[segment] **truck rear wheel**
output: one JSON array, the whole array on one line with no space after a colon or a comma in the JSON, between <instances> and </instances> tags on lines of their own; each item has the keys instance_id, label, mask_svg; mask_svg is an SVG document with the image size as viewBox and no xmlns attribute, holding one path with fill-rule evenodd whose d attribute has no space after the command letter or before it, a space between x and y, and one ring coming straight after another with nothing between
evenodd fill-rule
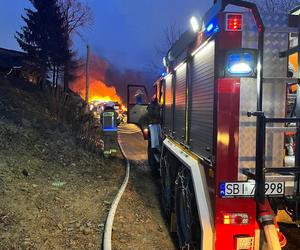
<instances>
[{"instance_id":1,"label":"truck rear wheel","mask_svg":"<svg viewBox=\"0 0 300 250\"><path fill-rule=\"evenodd\" d=\"M176 213L177 233L179 241L180 249L200 249L201 233L199 221L198 216L196 203L193 186L192 179L190 172L184 165L179 170L176 180L175 193L175 209Z\"/></svg>"},{"instance_id":2,"label":"truck rear wheel","mask_svg":"<svg viewBox=\"0 0 300 250\"><path fill-rule=\"evenodd\" d=\"M166 151L163 156L161 163L160 170L161 174L162 196L162 202L165 214L169 220L172 212L174 212L174 203L175 196L174 198L175 190L175 182L177 171L178 165L176 161L172 155L167 151Z\"/></svg>"}]
</instances>

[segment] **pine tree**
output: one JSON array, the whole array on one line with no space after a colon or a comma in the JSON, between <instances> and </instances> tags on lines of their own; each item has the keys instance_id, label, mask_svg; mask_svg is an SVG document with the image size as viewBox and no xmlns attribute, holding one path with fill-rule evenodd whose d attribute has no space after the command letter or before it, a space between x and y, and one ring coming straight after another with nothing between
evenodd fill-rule
<instances>
[{"instance_id":1,"label":"pine tree","mask_svg":"<svg viewBox=\"0 0 300 250\"><path fill-rule=\"evenodd\" d=\"M46 79L48 70L52 70L53 74L53 85L57 82L58 73L61 67L68 58L68 53L67 34L64 25L64 21L61 14L56 0L30 0L35 10L25 9L26 16L22 16L25 23L25 26L21 28L21 32L17 32L16 38L21 48L28 54L28 58L36 65L36 69L43 78Z\"/></svg>"}]
</instances>

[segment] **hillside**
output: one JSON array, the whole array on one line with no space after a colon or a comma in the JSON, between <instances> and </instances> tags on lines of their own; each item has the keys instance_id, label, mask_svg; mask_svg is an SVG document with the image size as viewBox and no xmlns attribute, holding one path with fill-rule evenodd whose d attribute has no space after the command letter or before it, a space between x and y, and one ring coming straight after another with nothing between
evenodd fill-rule
<instances>
[{"instance_id":1,"label":"hillside","mask_svg":"<svg viewBox=\"0 0 300 250\"><path fill-rule=\"evenodd\" d=\"M87 152L75 140L69 128L53 119L49 113L47 99L42 92L33 88L24 87L24 85L14 85L6 80L0 80L0 217L0 249L99 249L101 242L104 223L110 203L114 196L122 180L124 173L124 167L122 159L116 159L105 162L99 154Z\"/></svg>"}]
</instances>

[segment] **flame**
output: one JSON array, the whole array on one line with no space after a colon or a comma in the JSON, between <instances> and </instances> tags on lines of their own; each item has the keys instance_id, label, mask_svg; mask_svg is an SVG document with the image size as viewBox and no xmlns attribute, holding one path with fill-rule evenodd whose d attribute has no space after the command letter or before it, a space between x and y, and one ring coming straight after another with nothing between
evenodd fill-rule
<instances>
[{"instance_id":1,"label":"flame","mask_svg":"<svg viewBox=\"0 0 300 250\"><path fill-rule=\"evenodd\" d=\"M96 80L92 78L90 81L89 88L89 102L97 101L104 102L112 101L115 102L122 103L122 101L115 88L115 87L111 86L111 87L107 86L104 82L100 80ZM86 91L86 82L84 77L82 77L71 84L71 89L75 92L79 94L83 99L85 99Z\"/></svg>"},{"instance_id":2,"label":"flame","mask_svg":"<svg viewBox=\"0 0 300 250\"><path fill-rule=\"evenodd\" d=\"M88 102L92 102L97 101L102 102L106 102L110 101L117 102L120 104L122 103L122 99L117 93L115 86L109 86L105 83L106 73L108 69L108 64L106 61L95 55L91 55L91 64L89 90L89 98ZM73 91L77 93L84 99L86 95L86 80L84 72L85 71L84 66L81 70L81 76L71 83L70 87Z\"/></svg>"}]
</instances>

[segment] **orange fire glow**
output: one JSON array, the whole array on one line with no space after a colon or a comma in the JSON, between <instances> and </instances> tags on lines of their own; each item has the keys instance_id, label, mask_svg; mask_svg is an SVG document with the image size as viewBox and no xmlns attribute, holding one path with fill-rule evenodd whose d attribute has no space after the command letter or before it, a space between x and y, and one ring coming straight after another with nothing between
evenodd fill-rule
<instances>
[{"instance_id":1,"label":"orange fire glow","mask_svg":"<svg viewBox=\"0 0 300 250\"><path fill-rule=\"evenodd\" d=\"M91 79L89 87L89 102L96 101L101 101L106 102L111 101L115 102L122 103L121 99L118 95L115 88L107 86L105 83L99 80ZM72 83L71 87L73 91L77 93L84 99L86 94L86 86L85 77L77 79L75 82Z\"/></svg>"},{"instance_id":2,"label":"orange fire glow","mask_svg":"<svg viewBox=\"0 0 300 250\"><path fill-rule=\"evenodd\" d=\"M91 69L90 73L89 94L89 102L97 101L104 102L112 101L121 104L123 99L118 95L115 87L106 85L104 80L105 78L107 67L107 63L103 60L95 55L91 55ZM85 74L82 74L82 76L78 78L73 82L72 82L70 86L73 91L77 93L84 99L86 95L86 83Z\"/></svg>"}]
</instances>

